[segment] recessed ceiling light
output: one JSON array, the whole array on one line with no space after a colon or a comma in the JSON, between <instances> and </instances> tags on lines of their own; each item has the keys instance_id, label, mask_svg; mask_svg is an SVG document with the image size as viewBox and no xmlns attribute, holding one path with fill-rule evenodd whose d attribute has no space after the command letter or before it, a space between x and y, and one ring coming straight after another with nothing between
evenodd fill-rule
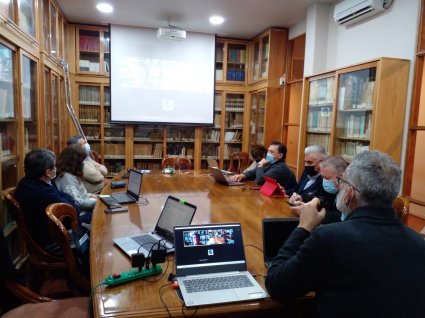
<instances>
[{"instance_id":1,"label":"recessed ceiling light","mask_svg":"<svg viewBox=\"0 0 425 318\"><path fill-rule=\"evenodd\" d=\"M96 7L100 12L105 13L109 13L113 12L113 8L112 5L105 3L98 3L96 6Z\"/></svg>"},{"instance_id":2,"label":"recessed ceiling light","mask_svg":"<svg viewBox=\"0 0 425 318\"><path fill-rule=\"evenodd\" d=\"M212 24L218 25L223 23L224 22L224 18L220 16L212 16L209 18L209 22Z\"/></svg>"}]
</instances>

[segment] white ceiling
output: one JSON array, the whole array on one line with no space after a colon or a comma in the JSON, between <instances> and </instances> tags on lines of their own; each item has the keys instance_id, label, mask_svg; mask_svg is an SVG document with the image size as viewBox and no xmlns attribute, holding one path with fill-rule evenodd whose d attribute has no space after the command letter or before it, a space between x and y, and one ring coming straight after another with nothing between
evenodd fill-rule
<instances>
[{"instance_id":1,"label":"white ceiling","mask_svg":"<svg viewBox=\"0 0 425 318\"><path fill-rule=\"evenodd\" d=\"M270 27L289 27L306 18L307 9L310 5L316 2L334 3L335 0L213 0L56 0L60 7L69 22L95 25L106 24L116 24L151 27L155 28L166 27L170 24L188 31L216 34L222 36L249 40ZM102 14L96 10L95 5L100 1L109 3L114 6L114 12L108 15ZM226 20L222 25L218 26L209 25L208 18L212 15L222 15Z\"/></svg>"}]
</instances>

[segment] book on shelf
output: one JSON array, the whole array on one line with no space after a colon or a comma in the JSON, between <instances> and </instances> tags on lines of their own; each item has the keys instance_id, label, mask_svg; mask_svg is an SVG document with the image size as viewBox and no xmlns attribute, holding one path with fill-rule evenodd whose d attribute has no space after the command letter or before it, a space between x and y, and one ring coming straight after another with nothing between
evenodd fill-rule
<instances>
[{"instance_id":1,"label":"book on shelf","mask_svg":"<svg viewBox=\"0 0 425 318\"><path fill-rule=\"evenodd\" d=\"M96 52L100 51L100 38L96 36L97 37L93 36L85 35L80 34L79 39L79 47L80 51L91 51Z\"/></svg>"}]
</instances>

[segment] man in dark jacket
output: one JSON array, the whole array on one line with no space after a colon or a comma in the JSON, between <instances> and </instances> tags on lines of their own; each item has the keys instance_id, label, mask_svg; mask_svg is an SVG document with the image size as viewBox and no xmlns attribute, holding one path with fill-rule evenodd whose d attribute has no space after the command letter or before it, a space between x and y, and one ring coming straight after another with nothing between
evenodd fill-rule
<instances>
[{"instance_id":1,"label":"man in dark jacket","mask_svg":"<svg viewBox=\"0 0 425 318\"><path fill-rule=\"evenodd\" d=\"M287 151L286 146L278 142L272 142L268 149L266 158L261 159L257 165L256 169L250 170L240 174L231 177L230 180L234 181L249 180L254 180L259 185L263 185L265 182L264 176L266 176L274 179L284 188L294 187L296 183L295 177L293 173L285 163L286 155Z\"/></svg>"},{"instance_id":2,"label":"man in dark jacket","mask_svg":"<svg viewBox=\"0 0 425 318\"><path fill-rule=\"evenodd\" d=\"M45 210L47 206L53 203L67 203L75 207L79 216L80 212L72 197L65 193L59 191L52 180L56 177L55 157L54 153L46 149L32 149L25 157L24 163L25 173L25 177L20 180L16 188L14 196L16 200L20 203L28 229L33 239L50 253L59 255L61 252L58 245L51 236L48 227L48 219ZM79 221L84 222L84 218Z\"/></svg>"},{"instance_id":3,"label":"man in dark jacket","mask_svg":"<svg viewBox=\"0 0 425 318\"><path fill-rule=\"evenodd\" d=\"M404 317L415 318L424 317L425 309L425 242L416 232L402 224L395 214L391 204L400 190L401 172L397 164L387 155L377 151L367 151L356 156L345 172L342 178L338 176L339 190L337 197L337 207L344 217L342 222L318 226L325 216L325 210L317 211L318 198L302 206L299 225L281 249L270 267L266 280L266 286L271 297L282 301L300 297L311 291L316 293L317 313L319 317L378 317L395 318Z\"/></svg>"}]
</instances>

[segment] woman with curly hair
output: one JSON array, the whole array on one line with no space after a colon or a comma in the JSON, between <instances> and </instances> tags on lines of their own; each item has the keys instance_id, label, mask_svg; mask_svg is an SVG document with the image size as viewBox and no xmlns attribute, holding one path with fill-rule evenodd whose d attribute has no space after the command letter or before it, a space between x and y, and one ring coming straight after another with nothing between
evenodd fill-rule
<instances>
[{"instance_id":1,"label":"woman with curly hair","mask_svg":"<svg viewBox=\"0 0 425 318\"><path fill-rule=\"evenodd\" d=\"M55 182L59 190L69 194L75 201L83 212L80 215L80 222L85 223L90 223L92 211L96 203L97 196L94 194L88 193L82 181L83 177L84 161L87 155L85 148L80 144L73 144L64 149L58 158L56 163L57 171L57 177Z\"/></svg>"}]
</instances>

